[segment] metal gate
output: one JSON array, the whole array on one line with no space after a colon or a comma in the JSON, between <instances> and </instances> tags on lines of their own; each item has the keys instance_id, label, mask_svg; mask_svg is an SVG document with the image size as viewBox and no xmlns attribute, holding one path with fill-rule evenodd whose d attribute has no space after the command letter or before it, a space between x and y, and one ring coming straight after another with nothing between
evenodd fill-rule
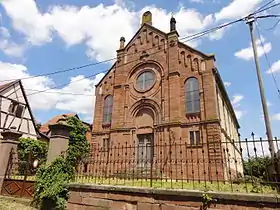
<instances>
[{"instance_id":1,"label":"metal gate","mask_svg":"<svg viewBox=\"0 0 280 210\"><path fill-rule=\"evenodd\" d=\"M5 176L1 191L1 195L5 195L19 197L26 197L28 198L33 197L34 190L35 176L35 171L32 167L31 158L31 152L28 156L28 157L27 161L19 160L17 156L17 152L12 149L10 153L9 161L8 166L6 170Z\"/></svg>"}]
</instances>

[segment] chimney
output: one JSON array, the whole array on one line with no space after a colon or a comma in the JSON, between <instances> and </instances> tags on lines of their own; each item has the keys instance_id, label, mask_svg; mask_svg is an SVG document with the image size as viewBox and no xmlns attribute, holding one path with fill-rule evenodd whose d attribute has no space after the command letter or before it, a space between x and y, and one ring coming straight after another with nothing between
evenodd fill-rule
<instances>
[{"instance_id":1,"label":"chimney","mask_svg":"<svg viewBox=\"0 0 280 210\"><path fill-rule=\"evenodd\" d=\"M122 49L124 49L125 43L125 39L126 38L122 37L120 39L120 49L119 47L120 51Z\"/></svg>"},{"instance_id":2,"label":"chimney","mask_svg":"<svg viewBox=\"0 0 280 210\"><path fill-rule=\"evenodd\" d=\"M172 16L170 20L170 32L175 31L176 31L176 21L174 17Z\"/></svg>"},{"instance_id":3,"label":"chimney","mask_svg":"<svg viewBox=\"0 0 280 210\"><path fill-rule=\"evenodd\" d=\"M147 11L143 14L142 19L142 25L146 23L147 24L152 25L152 13L149 11Z\"/></svg>"}]
</instances>

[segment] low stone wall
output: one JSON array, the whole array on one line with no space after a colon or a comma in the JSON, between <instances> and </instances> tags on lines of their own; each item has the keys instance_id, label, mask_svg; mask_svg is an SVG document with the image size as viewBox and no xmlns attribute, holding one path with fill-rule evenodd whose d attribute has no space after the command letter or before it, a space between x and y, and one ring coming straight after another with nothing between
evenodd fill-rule
<instances>
[{"instance_id":1,"label":"low stone wall","mask_svg":"<svg viewBox=\"0 0 280 210\"><path fill-rule=\"evenodd\" d=\"M247 194L212 192L203 193L199 191L151 189L131 187L111 186L102 186L83 184L72 184L70 187L70 197L68 201L68 210L146 210L194 210L205 209L212 210L216 209L235 210L280 209L280 195ZM203 195L206 194L213 200L207 208L203 208Z\"/></svg>"}]
</instances>

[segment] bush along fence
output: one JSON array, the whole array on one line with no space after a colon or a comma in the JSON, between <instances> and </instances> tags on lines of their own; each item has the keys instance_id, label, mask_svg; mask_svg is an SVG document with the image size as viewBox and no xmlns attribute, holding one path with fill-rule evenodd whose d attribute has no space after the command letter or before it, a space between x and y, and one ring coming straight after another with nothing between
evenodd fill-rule
<instances>
[{"instance_id":1,"label":"bush along fence","mask_svg":"<svg viewBox=\"0 0 280 210\"><path fill-rule=\"evenodd\" d=\"M280 166L279 157L280 153L271 156L268 145L268 140L262 139L255 139L253 134L250 139L207 143L202 142L198 145L189 144L180 139L173 141L172 143L140 144L136 142L115 145L111 142L104 141L102 144L92 144L88 157L83 159L78 165L75 180L76 183L90 183L95 184L143 187L153 188L174 189L190 189L206 191L218 191L273 194L279 192L279 184L280 186L279 173ZM279 151L279 139L274 139L275 148Z\"/></svg>"},{"instance_id":2,"label":"bush along fence","mask_svg":"<svg viewBox=\"0 0 280 210\"><path fill-rule=\"evenodd\" d=\"M178 193L184 190L198 190L204 193L209 191L243 193L248 195L251 193L274 194L273 198L280 199L275 194L279 193L279 154L279 139L272 140L277 152L277 154L270 154L268 140L255 138L253 134L250 139L240 140L232 140L205 142L188 143L182 139L173 139L164 142L160 139L154 142L127 142L121 145L106 139L100 144L95 142L89 143L85 137L86 129L78 119L72 117L51 126L52 133L47 156L45 146L38 143L30 142L30 139L22 139L18 141L21 135L13 131L8 131L1 134L4 138L0 147L1 151L11 150L16 151L19 158L28 163L29 170L33 160L40 159L40 167L36 170L32 168L29 178L33 177L36 182L34 189L34 205L41 209L66 209L69 196L69 188L71 191L70 195L74 196L72 186L93 186L109 186L107 190L115 188L122 191L122 187L129 188L128 192L135 189L147 189L152 194L159 189L161 194L173 190L179 190L174 193ZM21 172L26 167L19 166L14 168L18 176L22 176ZM11 157L1 155L3 165L7 165ZM209 200L206 193L201 198L204 203ZM0 170L0 178L3 176L3 170ZM3 184L3 179L0 179L0 186ZM6 179L7 170L4 175Z\"/></svg>"},{"instance_id":3,"label":"bush along fence","mask_svg":"<svg viewBox=\"0 0 280 210\"><path fill-rule=\"evenodd\" d=\"M0 134L4 137L0 143L0 188L2 193L15 196L34 197L32 204L39 209L67 209L68 187L69 183L74 181L74 174L79 162L86 157L89 151L89 144L86 139L85 135L86 129L80 120L74 117L70 117L64 121L61 121L51 126L51 135L47 153L47 145L42 142L30 139L21 138L22 135L14 129L6 130ZM33 167L35 160L38 160L39 167Z\"/></svg>"},{"instance_id":4,"label":"bush along fence","mask_svg":"<svg viewBox=\"0 0 280 210\"><path fill-rule=\"evenodd\" d=\"M47 146L45 142L38 141L34 141L34 139L26 138L19 138L17 149L16 148L12 148L9 154L7 168L6 168L4 180L2 186L1 193L2 195L15 196L26 197L33 198L34 188L35 175L38 168L33 166L34 161L38 161L37 165L44 164L46 162Z\"/></svg>"}]
</instances>

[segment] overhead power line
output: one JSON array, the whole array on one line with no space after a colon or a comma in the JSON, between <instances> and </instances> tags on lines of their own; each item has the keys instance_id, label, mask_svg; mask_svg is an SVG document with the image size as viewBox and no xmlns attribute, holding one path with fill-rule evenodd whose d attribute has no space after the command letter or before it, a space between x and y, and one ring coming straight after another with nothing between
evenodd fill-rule
<instances>
[{"instance_id":1,"label":"overhead power line","mask_svg":"<svg viewBox=\"0 0 280 210\"><path fill-rule=\"evenodd\" d=\"M235 23L240 21L243 19L240 19L236 21L232 21L231 23L224 24L214 28L207 30L203 32L198 33L194 35L190 38L189 39L184 41L183 43L197 39L208 34ZM94 77L99 74L102 73L106 73L108 72L107 68L106 70L102 71L86 77L73 81L69 83L67 83L60 85L54 86L54 87L43 90L39 90L36 92L32 92L34 93L27 94L27 96L30 96L41 93L58 88L62 86L66 86L66 85L81 81L81 80L88 79ZM138 59L130 61L124 64L120 65L121 66L127 65L136 61L140 60L139 57ZM167 49L161 49L153 53L149 54L150 55L156 54ZM168 45L167 50L169 47Z\"/></svg>"},{"instance_id":2,"label":"overhead power line","mask_svg":"<svg viewBox=\"0 0 280 210\"><path fill-rule=\"evenodd\" d=\"M270 1L263 5L258 8L253 14L256 12L257 12L265 8L271 4L274 3L275 0L270 0Z\"/></svg>"},{"instance_id":3,"label":"overhead power line","mask_svg":"<svg viewBox=\"0 0 280 210\"><path fill-rule=\"evenodd\" d=\"M261 45L261 46L263 49L263 50L265 57L267 63L270 70L270 74L271 74L278 94L277 94L280 101L280 91L279 86L278 84L274 73L271 69L271 64L269 60L268 56L265 50L264 44L261 38L260 31L258 27L258 24L256 24L256 27L258 35Z\"/></svg>"},{"instance_id":4,"label":"overhead power line","mask_svg":"<svg viewBox=\"0 0 280 210\"><path fill-rule=\"evenodd\" d=\"M115 60L118 58L116 57L97 62L95 62L79 66L71 68L46 73L35 75L29 77L17 78L18 79L23 80L35 78L43 76L48 76L56 74L63 73L71 71L78 70L84 68L110 62ZM224 24L221 25L201 32L183 37L178 40L180 41L185 39L189 39L191 38L196 39L197 37L204 36L204 33L209 33L227 26L240 21L243 20L244 20L244 18L240 18L240 19ZM263 8L268 5L268 2L267 4L263 6L253 13L251 14L257 14L272 8L280 5L280 3L273 5L267 8ZM0 80L0 82L6 82L13 81L16 79L9 79L5 80ZM150 48L146 49L147 50L157 47L165 45L166 44L161 44L163 45L154 46ZM131 53L125 55L127 56L132 54L136 54L141 53L139 52L137 53ZM271 1L270 5L273 1L272 1Z\"/></svg>"},{"instance_id":5,"label":"overhead power line","mask_svg":"<svg viewBox=\"0 0 280 210\"><path fill-rule=\"evenodd\" d=\"M63 73L71 71L77 70L88 67L110 62L115 60L118 58L116 57L97 62L90 63L88 64L75 67L61 70L56 71L47 73L39 74L28 77L19 78L17 79L23 80L35 78L43 76L48 76L56 74ZM216 27L200 32L183 37L179 38L179 41L182 41L186 39L190 39L191 40L187 40L187 42L205 35L205 33L210 33L212 32L228 26L234 24L234 23L242 21L242 18L239 19L225 24L222 24ZM129 53L120 57L121 58L125 56L133 55L141 53L142 52L138 52L134 53ZM150 48L145 49L148 50L158 47L164 46L166 44L159 44L161 45L154 46ZM16 79L9 79L5 80L0 80L0 82L6 82L13 81Z\"/></svg>"},{"instance_id":6,"label":"overhead power line","mask_svg":"<svg viewBox=\"0 0 280 210\"><path fill-rule=\"evenodd\" d=\"M246 17L238 19L234 21L224 24L218 26L195 34L184 37L179 40L181 40L188 39L182 43L194 40L211 33L228 26L241 21L246 20L244 19L248 17L247 15ZM104 73L108 72L107 68L106 70L100 72L71 82L60 85L54 86L54 87L28 94L27 96L34 95L40 93L45 92L49 90L55 89L62 86L66 86L66 85L86 79L88 79L96 76L97 74ZM259 13L280 5L280 3L279 3L266 8L265 8L259 11L254 12L253 14L257 14ZM74 68L85 68L86 66L95 65L99 64L103 62L107 62L113 59L108 59L108 60L86 65ZM36 75L32 77L28 77L31 78L42 76L46 76L46 74L42 74L40 75ZM151 53L150 55L158 53L167 49L162 49L154 53ZM121 65L126 65L132 62L134 62L138 60L140 60L138 59L126 63ZM52 72L52 74L58 73L62 72L56 71L58 72ZM154 48L153 46L152 48L148 48L150 49ZM134 53L132 54L136 54L138 53ZM64 70L62 71L66 71L68 70ZM166 47L169 48L169 47L170 46ZM159 46L154 46L157 47ZM68 71L70 70L69 68ZM24 78L27 79L29 78Z\"/></svg>"}]
</instances>

